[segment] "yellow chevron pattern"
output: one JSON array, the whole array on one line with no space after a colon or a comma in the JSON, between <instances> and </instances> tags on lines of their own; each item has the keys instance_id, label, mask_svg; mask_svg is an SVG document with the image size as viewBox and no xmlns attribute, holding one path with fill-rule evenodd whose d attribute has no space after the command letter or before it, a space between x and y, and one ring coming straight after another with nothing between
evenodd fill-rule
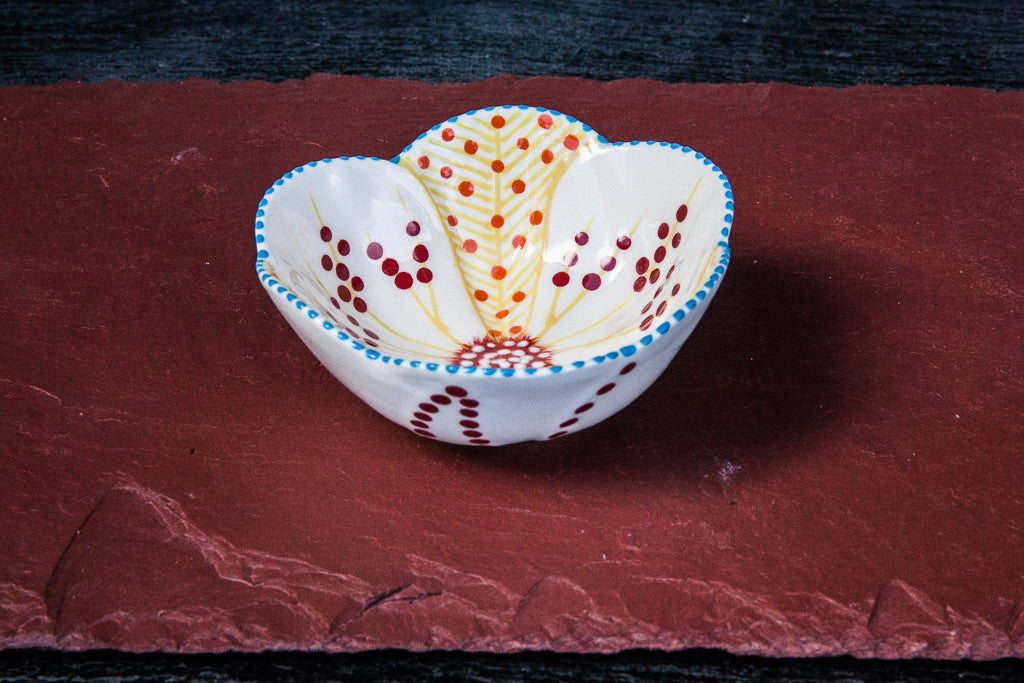
<instances>
[{"instance_id":1,"label":"yellow chevron pattern","mask_svg":"<svg viewBox=\"0 0 1024 683\"><path fill-rule=\"evenodd\" d=\"M555 113L516 107L505 107L471 113L451 120L428 132L401 155L398 162L420 180L438 208L440 220L445 227L467 292L487 333L497 338L514 337L526 331L541 271L548 232L548 213L556 184L575 157L597 143L598 135L579 122Z\"/></svg>"}]
</instances>

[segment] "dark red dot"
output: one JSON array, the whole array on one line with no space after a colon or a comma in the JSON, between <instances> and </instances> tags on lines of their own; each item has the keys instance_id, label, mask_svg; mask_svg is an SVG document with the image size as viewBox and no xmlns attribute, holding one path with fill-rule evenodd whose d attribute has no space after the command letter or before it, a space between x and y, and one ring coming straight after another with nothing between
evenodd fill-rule
<instances>
[{"instance_id":1,"label":"dark red dot","mask_svg":"<svg viewBox=\"0 0 1024 683\"><path fill-rule=\"evenodd\" d=\"M447 405L451 403L451 398L445 395L441 394L436 394L431 396L431 401L437 404L442 405Z\"/></svg>"},{"instance_id":2,"label":"dark red dot","mask_svg":"<svg viewBox=\"0 0 1024 683\"><path fill-rule=\"evenodd\" d=\"M330 242L332 239L332 232L330 228L326 226L322 226L320 230L320 237L322 241L326 242Z\"/></svg>"},{"instance_id":3,"label":"dark red dot","mask_svg":"<svg viewBox=\"0 0 1024 683\"><path fill-rule=\"evenodd\" d=\"M676 214L676 218L677 222L682 222L686 218L688 211L687 204L682 204L677 210Z\"/></svg>"},{"instance_id":4,"label":"dark red dot","mask_svg":"<svg viewBox=\"0 0 1024 683\"><path fill-rule=\"evenodd\" d=\"M676 296L682 286L678 283L673 286L673 287L671 291L671 296Z\"/></svg>"},{"instance_id":5,"label":"dark red dot","mask_svg":"<svg viewBox=\"0 0 1024 683\"><path fill-rule=\"evenodd\" d=\"M336 275L339 280L346 281L350 278L350 273L348 267L343 263L339 262L335 269Z\"/></svg>"},{"instance_id":6,"label":"dark red dot","mask_svg":"<svg viewBox=\"0 0 1024 683\"><path fill-rule=\"evenodd\" d=\"M418 428L411 431L415 433L422 436L430 438L436 438L430 431Z\"/></svg>"},{"instance_id":7,"label":"dark red dot","mask_svg":"<svg viewBox=\"0 0 1024 683\"><path fill-rule=\"evenodd\" d=\"M472 399L468 398L464 398L460 400L460 404L466 407L471 408L475 408L479 406L479 401Z\"/></svg>"},{"instance_id":8,"label":"dark red dot","mask_svg":"<svg viewBox=\"0 0 1024 683\"><path fill-rule=\"evenodd\" d=\"M564 431L560 431L553 434L548 437L549 440L558 438L563 436L567 434L569 432Z\"/></svg>"},{"instance_id":9,"label":"dark red dot","mask_svg":"<svg viewBox=\"0 0 1024 683\"><path fill-rule=\"evenodd\" d=\"M339 285L337 289L338 295L342 302L347 302L351 301L352 297L351 291L344 285Z\"/></svg>"},{"instance_id":10,"label":"dark red dot","mask_svg":"<svg viewBox=\"0 0 1024 683\"><path fill-rule=\"evenodd\" d=\"M602 395L606 394L616 387L615 383L610 383L603 386L597 391L597 395Z\"/></svg>"},{"instance_id":11,"label":"dark red dot","mask_svg":"<svg viewBox=\"0 0 1024 683\"><path fill-rule=\"evenodd\" d=\"M418 166L422 169L427 169L430 164L430 159L426 156L422 156L417 159Z\"/></svg>"},{"instance_id":12,"label":"dark red dot","mask_svg":"<svg viewBox=\"0 0 1024 683\"><path fill-rule=\"evenodd\" d=\"M414 417L420 420L427 421L432 421L433 417L427 413L419 412L414 412Z\"/></svg>"},{"instance_id":13,"label":"dark red dot","mask_svg":"<svg viewBox=\"0 0 1024 683\"><path fill-rule=\"evenodd\" d=\"M589 291L593 291L599 288L601 284L601 277L595 273L589 273L583 276L582 283L583 287Z\"/></svg>"},{"instance_id":14,"label":"dark red dot","mask_svg":"<svg viewBox=\"0 0 1024 683\"><path fill-rule=\"evenodd\" d=\"M467 140L464 144L464 150L467 154L474 155L478 150L478 145L475 141L471 140Z\"/></svg>"},{"instance_id":15,"label":"dark red dot","mask_svg":"<svg viewBox=\"0 0 1024 683\"><path fill-rule=\"evenodd\" d=\"M347 315L347 320L354 325L359 326L359 322L358 319L351 315ZM351 334L355 334L350 330L345 330L347 331Z\"/></svg>"},{"instance_id":16,"label":"dark red dot","mask_svg":"<svg viewBox=\"0 0 1024 683\"><path fill-rule=\"evenodd\" d=\"M322 266L325 271L329 271L333 269L333 260L330 255L324 254L322 257L321 262Z\"/></svg>"},{"instance_id":17,"label":"dark red dot","mask_svg":"<svg viewBox=\"0 0 1024 683\"><path fill-rule=\"evenodd\" d=\"M574 417L565 421L558 426L562 428L568 427L578 422L580 418Z\"/></svg>"},{"instance_id":18,"label":"dark red dot","mask_svg":"<svg viewBox=\"0 0 1024 683\"><path fill-rule=\"evenodd\" d=\"M616 240L616 244L619 249L624 250L628 249L631 245L631 241L630 237L626 236L621 236Z\"/></svg>"},{"instance_id":19,"label":"dark red dot","mask_svg":"<svg viewBox=\"0 0 1024 683\"><path fill-rule=\"evenodd\" d=\"M589 411L595 405L591 401L578 407L575 411L575 413L580 414Z\"/></svg>"},{"instance_id":20,"label":"dark red dot","mask_svg":"<svg viewBox=\"0 0 1024 683\"><path fill-rule=\"evenodd\" d=\"M452 128L444 128L441 135L443 140L447 141L451 141L454 137L454 132Z\"/></svg>"},{"instance_id":21,"label":"dark red dot","mask_svg":"<svg viewBox=\"0 0 1024 683\"><path fill-rule=\"evenodd\" d=\"M464 427L469 429L473 429L479 427L479 423L473 420L468 419L464 419L459 422L460 425Z\"/></svg>"},{"instance_id":22,"label":"dark red dot","mask_svg":"<svg viewBox=\"0 0 1024 683\"><path fill-rule=\"evenodd\" d=\"M414 282L412 275L404 271L397 274L394 281L397 288L404 290L411 288Z\"/></svg>"},{"instance_id":23,"label":"dark red dot","mask_svg":"<svg viewBox=\"0 0 1024 683\"><path fill-rule=\"evenodd\" d=\"M671 243L674 248L678 248L680 244L682 239L681 234L677 232L673 237Z\"/></svg>"},{"instance_id":24,"label":"dark red dot","mask_svg":"<svg viewBox=\"0 0 1024 683\"><path fill-rule=\"evenodd\" d=\"M433 276L432 272L429 268L423 267L417 270L416 279L425 284L431 282Z\"/></svg>"},{"instance_id":25,"label":"dark red dot","mask_svg":"<svg viewBox=\"0 0 1024 683\"><path fill-rule=\"evenodd\" d=\"M439 408L435 405L431 403L423 402L425 403L420 403L418 407L423 411L427 413L435 413L439 412Z\"/></svg>"},{"instance_id":26,"label":"dark red dot","mask_svg":"<svg viewBox=\"0 0 1024 683\"><path fill-rule=\"evenodd\" d=\"M461 415L465 417L472 418L478 417L479 414L478 411L467 408L464 408L459 411Z\"/></svg>"},{"instance_id":27,"label":"dark red dot","mask_svg":"<svg viewBox=\"0 0 1024 683\"><path fill-rule=\"evenodd\" d=\"M650 265L649 260L645 257L641 257L636 264L636 272L640 275L645 275Z\"/></svg>"},{"instance_id":28,"label":"dark red dot","mask_svg":"<svg viewBox=\"0 0 1024 683\"><path fill-rule=\"evenodd\" d=\"M469 443L476 445L489 445L490 441L486 439L480 438L474 438L469 440Z\"/></svg>"},{"instance_id":29,"label":"dark red dot","mask_svg":"<svg viewBox=\"0 0 1024 683\"><path fill-rule=\"evenodd\" d=\"M410 423L412 425L419 428L426 429L429 425L423 421L417 420L411 420Z\"/></svg>"},{"instance_id":30,"label":"dark red dot","mask_svg":"<svg viewBox=\"0 0 1024 683\"><path fill-rule=\"evenodd\" d=\"M462 398L468 396L468 391L461 387L453 385L445 387L445 392L450 395L456 397ZM466 401L462 401L462 405L468 405ZM468 407L475 407L476 403L474 401L474 405Z\"/></svg>"},{"instance_id":31,"label":"dark red dot","mask_svg":"<svg viewBox=\"0 0 1024 683\"><path fill-rule=\"evenodd\" d=\"M563 271L561 271L554 274L552 278L553 284L558 287L562 287L566 286L569 282L569 274Z\"/></svg>"},{"instance_id":32,"label":"dark red dot","mask_svg":"<svg viewBox=\"0 0 1024 683\"><path fill-rule=\"evenodd\" d=\"M650 272L649 279L650 283L653 284L659 279L660 275L660 269L656 268Z\"/></svg>"},{"instance_id":33,"label":"dark red dot","mask_svg":"<svg viewBox=\"0 0 1024 683\"><path fill-rule=\"evenodd\" d=\"M353 305L356 310L361 313L365 313L368 308L366 302L357 296L353 301Z\"/></svg>"},{"instance_id":34,"label":"dark red dot","mask_svg":"<svg viewBox=\"0 0 1024 683\"><path fill-rule=\"evenodd\" d=\"M382 262L381 268L383 273L388 276L394 276L400 271L400 267L396 259L388 258Z\"/></svg>"},{"instance_id":35,"label":"dark red dot","mask_svg":"<svg viewBox=\"0 0 1024 683\"><path fill-rule=\"evenodd\" d=\"M668 235L670 229L668 223L662 223L658 228L658 232L657 232L659 239L665 239Z\"/></svg>"},{"instance_id":36,"label":"dark red dot","mask_svg":"<svg viewBox=\"0 0 1024 683\"><path fill-rule=\"evenodd\" d=\"M338 301L338 300L333 297L330 298L331 303L336 309L340 309L340 305Z\"/></svg>"},{"instance_id":37,"label":"dark red dot","mask_svg":"<svg viewBox=\"0 0 1024 683\"><path fill-rule=\"evenodd\" d=\"M340 255L345 256L350 253L350 244L345 240L343 239L338 242L337 248Z\"/></svg>"},{"instance_id":38,"label":"dark red dot","mask_svg":"<svg viewBox=\"0 0 1024 683\"><path fill-rule=\"evenodd\" d=\"M649 302L641 309L641 315L646 313L652 308L654 301L653 303L653 300Z\"/></svg>"},{"instance_id":39,"label":"dark red dot","mask_svg":"<svg viewBox=\"0 0 1024 683\"><path fill-rule=\"evenodd\" d=\"M589 236L584 232L580 232L575 235L574 239L577 244L581 246L586 245L589 240Z\"/></svg>"},{"instance_id":40,"label":"dark red dot","mask_svg":"<svg viewBox=\"0 0 1024 683\"><path fill-rule=\"evenodd\" d=\"M375 260L379 259L383 254L383 248L378 242L372 242L367 246L366 253L370 259Z\"/></svg>"},{"instance_id":41,"label":"dark red dot","mask_svg":"<svg viewBox=\"0 0 1024 683\"><path fill-rule=\"evenodd\" d=\"M654 317L653 315L648 315L642 322L639 327L640 330L643 331L647 330L652 325Z\"/></svg>"},{"instance_id":42,"label":"dark red dot","mask_svg":"<svg viewBox=\"0 0 1024 683\"><path fill-rule=\"evenodd\" d=\"M561 261L566 267L571 267L575 265L578 260L578 255L572 251L568 251L563 254Z\"/></svg>"},{"instance_id":43,"label":"dark red dot","mask_svg":"<svg viewBox=\"0 0 1024 683\"><path fill-rule=\"evenodd\" d=\"M420 224L416 221L410 221L406 227L406 231L408 235L412 236L416 236L420 233L421 229Z\"/></svg>"},{"instance_id":44,"label":"dark red dot","mask_svg":"<svg viewBox=\"0 0 1024 683\"><path fill-rule=\"evenodd\" d=\"M640 276L634 281L633 288L635 292L639 292L643 290L647 282L645 276Z\"/></svg>"},{"instance_id":45,"label":"dark red dot","mask_svg":"<svg viewBox=\"0 0 1024 683\"><path fill-rule=\"evenodd\" d=\"M664 260L667 252L664 246L659 246L656 250L654 254L654 258L655 262L660 263Z\"/></svg>"},{"instance_id":46,"label":"dark red dot","mask_svg":"<svg viewBox=\"0 0 1024 683\"><path fill-rule=\"evenodd\" d=\"M351 286L354 291L359 292L363 290L364 284L361 278L356 276L351 279Z\"/></svg>"},{"instance_id":47,"label":"dark red dot","mask_svg":"<svg viewBox=\"0 0 1024 683\"><path fill-rule=\"evenodd\" d=\"M622 368L619 375L625 375L631 372L635 369L637 364L634 362L630 362Z\"/></svg>"},{"instance_id":48,"label":"dark red dot","mask_svg":"<svg viewBox=\"0 0 1024 683\"><path fill-rule=\"evenodd\" d=\"M660 316L664 313L667 308L668 302L663 300L659 305L656 311L655 315Z\"/></svg>"},{"instance_id":49,"label":"dark red dot","mask_svg":"<svg viewBox=\"0 0 1024 683\"><path fill-rule=\"evenodd\" d=\"M606 256L601 259L600 265L601 269L607 272L611 271L615 268L616 264L616 259L611 256Z\"/></svg>"},{"instance_id":50,"label":"dark red dot","mask_svg":"<svg viewBox=\"0 0 1024 683\"><path fill-rule=\"evenodd\" d=\"M481 437L482 433L476 430L468 429L462 432L464 436L469 437Z\"/></svg>"}]
</instances>

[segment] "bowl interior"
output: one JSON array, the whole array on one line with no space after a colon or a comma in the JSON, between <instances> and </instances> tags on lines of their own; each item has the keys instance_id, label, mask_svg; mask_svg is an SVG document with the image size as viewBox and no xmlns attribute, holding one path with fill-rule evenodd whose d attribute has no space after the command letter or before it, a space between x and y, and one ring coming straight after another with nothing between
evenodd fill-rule
<instances>
[{"instance_id":1,"label":"bowl interior","mask_svg":"<svg viewBox=\"0 0 1024 683\"><path fill-rule=\"evenodd\" d=\"M434 127L392 160L345 158L314 162L287 174L272 187L262 204L258 234L263 267L303 302L357 343L392 357L451 365L520 369L569 364L606 354L667 330L705 297L722 272L732 214L732 194L723 173L706 158L690 149L663 143L611 144L573 118L541 109L504 107L472 112Z\"/></svg>"}]
</instances>

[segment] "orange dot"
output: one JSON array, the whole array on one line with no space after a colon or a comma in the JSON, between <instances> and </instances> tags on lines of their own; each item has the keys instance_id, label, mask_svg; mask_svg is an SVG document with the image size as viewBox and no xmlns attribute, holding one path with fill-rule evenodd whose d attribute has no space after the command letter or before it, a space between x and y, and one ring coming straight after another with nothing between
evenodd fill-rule
<instances>
[{"instance_id":1,"label":"orange dot","mask_svg":"<svg viewBox=\"0 0 1024 683\"><path fill-rule=\"evenodd\" d=\"M424 155L424 156L419 157L418 161L418 165L421 169L425 169L429 167L430 163L429 157Z\"/></svg>"},{"instance_id":2,"label":"orange dot","mask_svg":"<svg viewBox=\"0 0 1024 683\"><path fill-rule=\"evenodd\" d=\"M542 162L546 164L552 161L554 157L553 153L549 150L544 150L541 156Z\"/></svg>"},{"instance_id":3,"label":"orange dot","mask_svg":"<svg viewBox=\"0 0 1024 683\"><path fill-rule=\"evenodd\" d=\"M570 150L574 150L578 148L580 140L574 135L568 135L565 139L563 144L566 148Z\"/></svg>"},{"instance_id":4,"label":"orange dot","mask_svg":"<svg viewBox=\"0 0 1024 683\"><path fill-rule=\"evenodd\" d=\"M474 293L475 299L482 302L488 300L488 295L486 291L478 289Z\"/></svg>"},{"instance_id":5,"label":"orange dot","mask_svg":"<svg viewBox=\"0 0 1024 683\"><path fill-rule=\"evenodd\" d=\"M447 223L452 227L456 226L459 222L457 217L453 215L449 215L447 218Z\"/></svg>"},{"instance_id":6,"label":"orange dot","mask_svg":"<svg viewBox=\"0 0 1024 683\"><path fill-rule=\"evenodd\" d=\"M495 339L501 339L503 335L499 330L491 329L487 330L487 334L491 337Z\"/></svg>"},{"instance_id":7,"label":"orange dot","mask_svg":"<svg viewBox=\"0 0 1024 683\"><path fill-rule=\"evenodd\" d=\"M520 149L525 150L529 148L529 140L525 137L520 137L517 141L517 147Z\"/></svg>"},{"instance_id":8,"label":"orange dot","mask_svg":"<svg viewBox=\"0 0 1024 683\"><path fill-rule=\"evenodd\" d=\"M505 167L503 162L500 160L494 160L491 164L492 172L499 173L503 171Z\"/></svg>"},{"instance_id":9,"label":"orange dot","mask_svg":"<svg viewBox=\"0 0 1024 683\"><path fill-rule=\"evenodd\" d=\"M505 309L503 309L495 314L495 317L499 319L503 319L509 315L509 310Z\"/></svg>"},{"instance_id":10,"label":"orange dot","mask_svg":"<svg viewBox=\"0 0 1024 683\"><path fill-rule=\"evenodd\" d=\"M501 228L504 223L504 218L500 215L493 215L490 221L492 227L497 228Z\"/></svg>"},{"instance_id":11,"label":"orange dot","mask_svg":"<svg viewBox=\"0 0 1024 683\"><path fill-rule=\"evenodd\" d=\"M535 209L530 215L529 220L532 225L539 225L543 220L543 215L541 211Z\"/></svg>"},{"instance_id":12,"label":"orange dot","mask_svg":"<svg viewBox=\"0 0 1024 683\"><path fill-rule=\"evenodd\" d=\"M442 139L446 141L451 141L454 137L454 133L453 129L449 128L445 128L442 132Z\"/></svg>"},{"instance_id":13,"label":"orange dot","mask_svg":"<svg viewBox=\"0 0 1024 683\"><path fill-rule=\"evenodd\" d=\"M459 191L463 196L468 197L472 195L474 191L474 187L472 183L468 181L462 181L459 186Z\"/></svg>"},{"instance_id":14,"label":"orange dot","mask_svg":"<svg viewBox=\"0 0 1024 683\"><path fill-rule=\"evenodd\" d=\"M526 240L524 236L516 234L518 235L513 236L511 241L512 247L516 249L520 249L524 248L526 244Z\"/></svg>"},{"instance_id":15,"label":"orange dot","mask_svg":"<svg viewBox=\"0 0 1024 683\"><path fill-rule=\"evenodd\" d=\"M520 179L518 179L512 182L511 187L512 191L517 194L525 192L525 182Z\"/></svg>"},{"instance_id":16,"label":"orange dot","mask_svg":"<svg viewBox=\"0 0 1024 683\"><path fill-rule=\"evenodd\" d=\"M518 335L522 333L522 327L517 325L518 326L512 326L509 330L510 334L514 335Z\"/></svg>"},{"instance_id":17,"label":"orange dot","mask_svg":"<svg viewBox=\"0 0 1024 683\"><path fill-rule=\"evenodd\" d=\"M478 149L478 145L475 141L471 140L467 140L464 144L464 148L465 152L472 155L476 153Z\"/></svg>"},{"instance_id":18,"label":"orange dot","mask_svg":"<svg viewBox=\"0 0 1024 683\"><path fill-rule=\"evenodd\" d=\"M553 122L552 118L549 114L545 113L538 116L538 123L543 129L548 129L552 126Z\"/></svg>"},{"instance_id":19,"label":"orange dot","mask_svg":"<svg viewBox=\"0 0 1024 683\"><path fill-rule=\"evenodd\" d=\"M440 175L446 179L451 177L453 172L451 168L447 166L445 166L440 169Z\"/></svg>"},{"instance_id":20,"label":"orange dot","mask_svg":"<svg viewBox=\"0 0 1024 683\"><path fill-rule=\"evenodd\" d=\"M503 117L499 115L495 115L491 120L491 124L495 129L501 128L505 125L506 121Z\"/></svg>"},{"instance_id":21,"label":"orange dot","mask_svg":"<svg viewBox=\"0 0 1024 683\"><path fill-rule=\"evenodd\" d=\"M522 302L525 298L525 293L521 291L516 291L511 297L513 301L517 303Z\"/></svg>"},{"instance_id":22,"label":"orange dot","mask_svg":"<svg viewBox=\"0 0 1024 683\"><path fill-rule=\"evenodd\" d=\"M477 250L478 246L475 240L471 239L465 239L463 246L464 250L468 253L473 253Z\"/></svg>"},{"instance_id":23,"label":"orange dot","mask_svg":"<svg viewBox=\"0 0 1024 683\"><path fill-rule=\"evenodd\" d=\"M507 272L505 268L499 265L491 267L491 275L494 279L499 280L503 279L506 276Z\"/></svg>"}]
</instances>

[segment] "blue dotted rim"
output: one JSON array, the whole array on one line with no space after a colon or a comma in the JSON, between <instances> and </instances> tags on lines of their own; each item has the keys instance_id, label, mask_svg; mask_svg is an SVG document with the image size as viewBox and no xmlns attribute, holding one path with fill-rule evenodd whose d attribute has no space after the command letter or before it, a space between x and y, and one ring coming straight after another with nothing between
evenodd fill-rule
<instances>
[{"instance_id":1,"label":"blue dotted rim","mask_svg":"<svg viewBox=\"0 0 1024 683\"><path fill-rule=\"evenodd\" d=\"M678 150L685 154L692 155L719 176L726 199L720 232L722 237L717 246L724 248L719 262L709 278L695 294L651 333L644 336L636 342L601 355L567 364L542 368L508 369L473 367L404 359L388 355L359 343L327 320L320 320L319 329L371 360L430 371L442 371L452 375L457 374L512 377L534 375L540 373L556 374L598 364L621 357L632 357L640 348L648 346L665 335L709 297L725 273L731 252L728 242L733 222L734 198L732 189L724 172L707 157L691 148L674 143L648 141L610 142L598 133L598 142L615 146L654 145ZM355 156L344 156L313 161L286 173L267 189L258 206L255 218L255 239L257 251L256 271L262 282L271 294L279 294L314 321L322 317L319 313L272 276L265 266L265 260L271 257L265 246L264 222L265 210L272 194L292 177L318 165L351 159L382 161L379 157ZM504 105L469 111L432 127L419 136L388 162L395 163L421 139L442 126L478 112L516 109L543 112L562 117L571 122L578 122L588 132L596 132L589 126L572 117L550 109L525 105Z\"/></svg>"}]
</instances>

